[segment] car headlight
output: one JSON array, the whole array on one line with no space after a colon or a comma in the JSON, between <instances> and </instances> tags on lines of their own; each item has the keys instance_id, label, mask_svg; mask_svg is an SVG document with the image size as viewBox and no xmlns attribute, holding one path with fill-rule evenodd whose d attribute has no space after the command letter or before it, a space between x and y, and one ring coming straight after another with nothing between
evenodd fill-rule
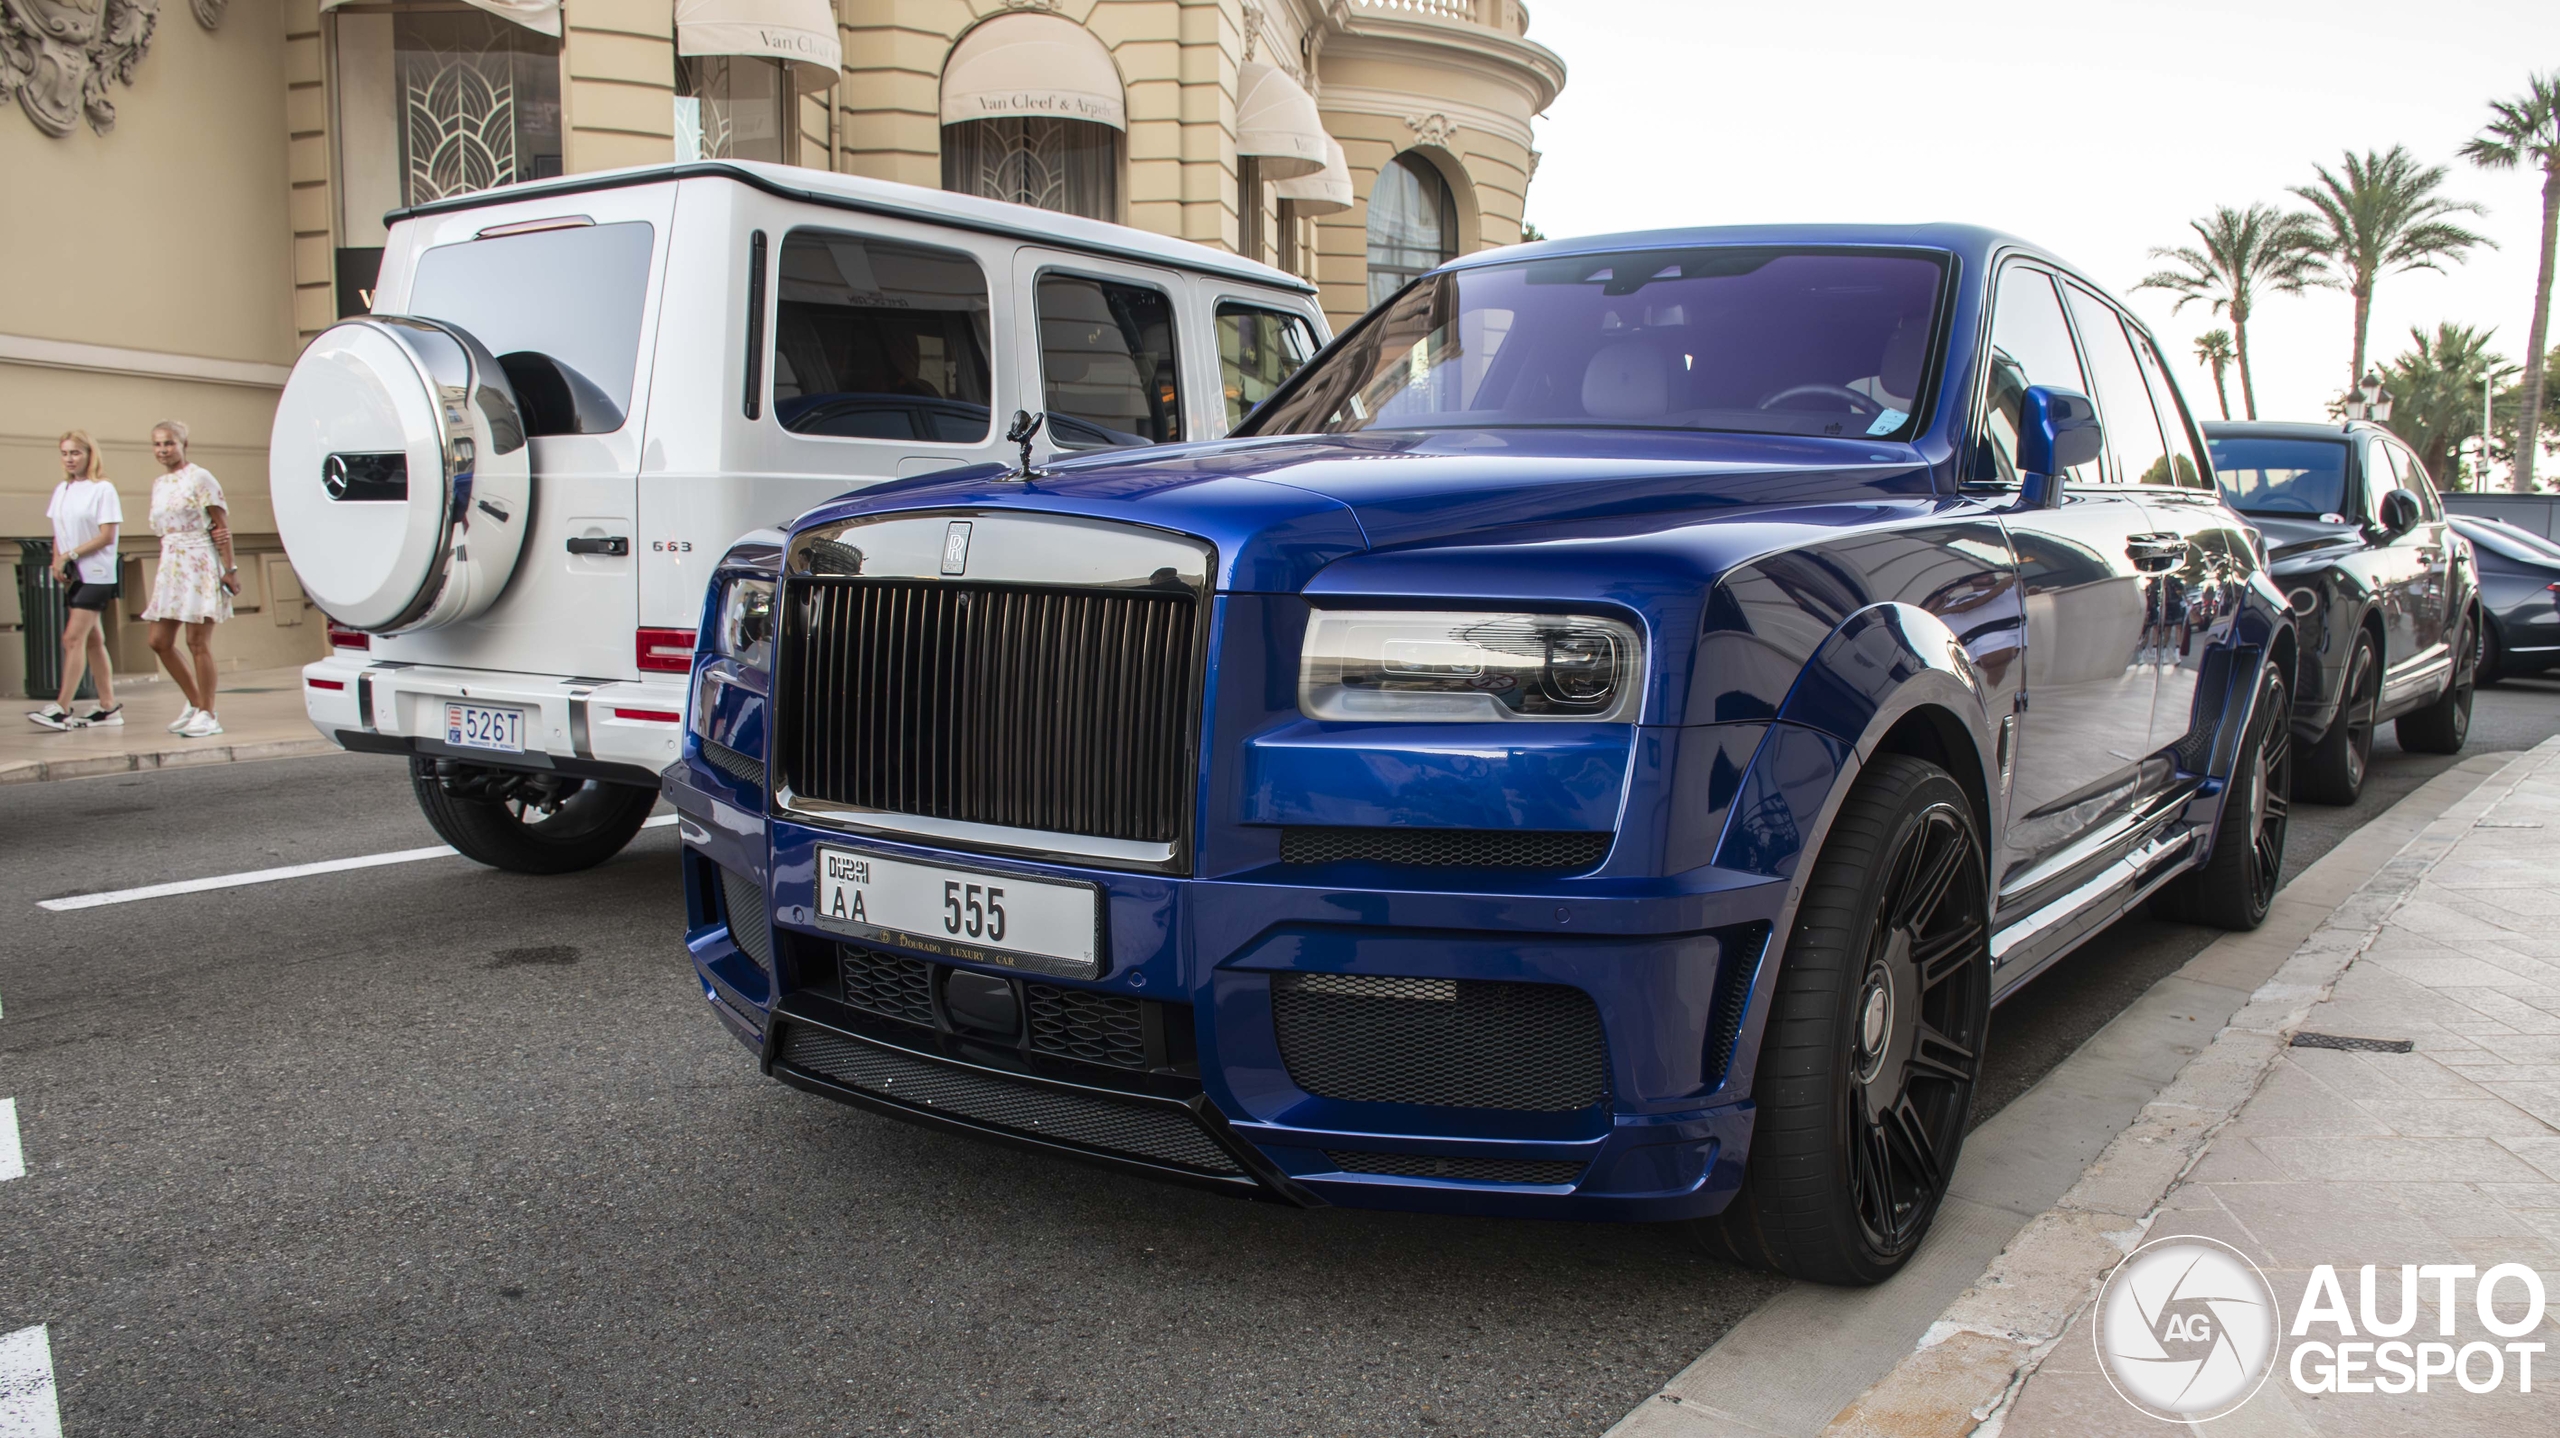
<instances>
[{"instance_id":1,"label":"car headlight","mask_svg":"<svg viewBox=\"0 0 2560 1438\"><path fill-rule=\"evenodd\" d=\"M1311 719L1353 721L1422 721L1549 720L1633 722L1640 706L1643 668L1640 638L1631 626L1605 618L1520 613L1318 610L1310 618L1302 653L1299 708Z\"/></svg>"},{"instance_id":2,"label":"car headlight","mask_svg":"<svg viewBox=\"0 0 2560 1438\"><path fill-rule=\"evenodd\" d=\"M770 661L775 587L772 581L740 578L729 581L723 596L715 632L715 650L722 656L751 669L764 670Z\"/></svg>"}]
</instances>

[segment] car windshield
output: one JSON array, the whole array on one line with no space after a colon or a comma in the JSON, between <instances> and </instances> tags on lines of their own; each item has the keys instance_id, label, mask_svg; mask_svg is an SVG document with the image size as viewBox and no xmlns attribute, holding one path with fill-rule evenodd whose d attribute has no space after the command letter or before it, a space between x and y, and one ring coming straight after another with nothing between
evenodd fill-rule
<instances>
[{"instance_id":1,"label":"car windshield","mask_svg":"<svg viewBox=\"0 0 2560 1438\"><path fill-rule=\"evenodd\" d=\"M2346 508L2347 443L2342 440L2247 437L2214 437L2209 444L2218 482L2226 501L2241 513L2288 517L2344 516Z\"/></svg>"},{"instance_id":2,"label":"car windshield","mask_svg":"<svg viewBox=\"0 0 2560 1438\"><path fill-rule=\"evenodd\" d=\"M1912 413L1933 353L1932 332L1945 272L1943 257L1927 253L1701 247L1583 255L1474 267L1425 277L1385 304L1239 430L1258 435L1484 427L1667 428L1799 435L1905 437L1917 427Z\"/></svg>"},{"instance_id":3,"label":"car windshield","mask_svg":"<svg viewBox=\"0 0 2560 1438\"><path fill-rule=\"evenodd\" d=\"M2560 564L2560 545L2523 529L2504 523L2457 516L2452 521L2453 527L2466 538L2511 560L2545 566Z\"/></svg>"}]
</instances>

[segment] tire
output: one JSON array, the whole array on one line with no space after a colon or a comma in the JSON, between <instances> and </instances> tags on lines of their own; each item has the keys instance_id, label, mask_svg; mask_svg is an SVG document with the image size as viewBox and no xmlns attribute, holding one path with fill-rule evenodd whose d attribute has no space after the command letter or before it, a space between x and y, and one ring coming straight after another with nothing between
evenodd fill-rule
<instances>
[{"instance_id":1,"label":"tire","mask_svg":"<svg viewBox=\"0 0 2560 1438\"><path fill-rule=\"evenodd\" d=\"M473 778L506 771L473 770L459 779L447 761L414 757L411 762L413 790L422 811L435 832L468 859L509 872L549 875L579 871L598 865L622 850L642 826L658 797L655 789L590 780L543 786L543 776L525 776L506 797L479 797L455 789ZM479 785L487 793L506 786Z\"/></svg>"},{"instance_id":2,"label":"tire","mask_svg":"<svg viewBox=\"0 0 2560 1438\"><path fill-rule=\"evenodd\" d=\"M2475 662L2475 685L2484 687L2498 684L2505 676L2503 670L2504 646L2497 633L2495 620L2484 615L2476 633L2474 654Z\"/></svg>"},{"instance_id":3,"label":"tire","mask_svg":"<svg viewBox=\"0 0 2560 1438\"><path fill-rule=\"evenodd\" d=\"M2465 744L2473 712L2477 680L2479 651L2473 635L2477 628L2476 618L2466 613L2450 647L2455 666L2447 689L2433 703L2395 719L2395 735L2404 751L2450 755L2459 753Z\"/></svg>"},{"instance_id":4,"label":"tire","mask_svg":"<svg viewBox=\"0 0 2560 1438\"><path fill-rule=\"evenodd\" d=\"M1814 1283L1871 1286L1899 1272L1925 1236L1957 1163L1989 1022L1988 889L1982 839L1965 791L1941 768L1914 758L1886 754L1861 773L1833 825L1802 898L1780 966L1754 1078L1755 1128L1742 1186L1723 1214L1699 1226L1699 1238L1724 1255Z\"/></svg>"},{"instance_id":5,"label":"tire","mask_svg":"<svg viewBox=\"0 0 2560 1438\"><path fill-rule=\"evenodd\" d=\"M2262 674L2256 708L2234 764L2233 777L2215 826L2211 853L2204 864L2177 877L2154 897L2151 908L2158 917L2237 931L2255 930L2264 922L2281 878L2293 776L2289 693L2280 674L2270 665Z\"/></svg>"},{"instance_id":6,"label":"tire","mask_svg":"<svg viewBox=\"0 0 2560 1438\"><path fill-rule=\"evenodd\" d=\"M2344 806L2355 803L2369 768L2382 676L2381 655L2370 631L2360 629L2346 667L2339 706L2326 733L2305 752L2296 781L2295 797L2315 803Z\"/></svg>"}]
</instances>

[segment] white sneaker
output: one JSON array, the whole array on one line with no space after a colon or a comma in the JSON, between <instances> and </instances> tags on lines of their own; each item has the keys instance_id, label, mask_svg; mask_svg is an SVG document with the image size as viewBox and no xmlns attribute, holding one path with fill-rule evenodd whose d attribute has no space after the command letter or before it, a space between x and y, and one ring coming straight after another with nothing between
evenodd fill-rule
<instances>
[{"instance_id":1,"label":"white sneaker","mask_svg":"<svg viewBox=\"0 0 2560 1438\"><path fill-rule=\"evenodd\" d=\"M166 726L166 731L175 734L182 734L193 721L200 711L190 704L183 707L178 717Z\"/></svg>"},{"instance_id":2,"label":"white sneaker","mask_svg":"<svg viewBox=\"0 0 2560 1438\"><path fill-rule=\"evenodd\" d=\"M221 734L225 731L214 711L199 710L186 727L180 731L181 737L202 738Z\"/></svg>"},{"instance_id":3,"label":"white sneaker","mask_svg":"<svg viewBox=\"0 0 2560 1438\"><path fill-rule=\"evenodd\" d=\"M26 717L32 722L43 727L59 731L67 731L85 727L83 720L56 704L47 704L43 709L27 712Z\"/></svg>"},{"instance_id":4,"label":"white sneaker","mask_svg":"<svg viewBox=\"0 0 2560 1438\"><path fill-rule=\"evenodd\" d=\"M122 704L118 704L112 708L104 709L95 708L81 719L83 727L122 727L125 723Z\"/></svg>"}]
</instances>

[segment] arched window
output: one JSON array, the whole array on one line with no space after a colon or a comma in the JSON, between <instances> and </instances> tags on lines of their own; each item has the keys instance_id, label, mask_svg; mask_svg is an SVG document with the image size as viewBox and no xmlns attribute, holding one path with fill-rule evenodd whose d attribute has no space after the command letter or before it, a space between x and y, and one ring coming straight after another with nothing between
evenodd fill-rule
<instances>
[{"instance_id":1,"label":"arched window","mask_svg":"<svg viewBox=\"0 0 2560 1438\"><path fill-rule=\"evenodd\" d=\"M1396 156L1380 171L1369 201L1367 220L1369 299L1372 306L1391 297L1409 281L1457 255L1456 203L1447 182L1429 162L1409 153Z\"/></svg>"},{"instance_id":2,"label":"arched window","mask_svg":"<svg viewBox=\"0 0 2560 1438\"><path fill-rule=\"evenodd\" d=\"M1119 220L1120 131L1102 124L1044 117L1005 117L946 124L942 131L943 188L1108 221Z\"/></svg>"},{"instance_id":3,"label":"arched window","mask_svg":"<svg viewBox=\"0 0 2560 1438\"><path fill-rule=\"evenodd\" d=\"M1116 223L1121 213L1120 174L1126 113L1123 83L1108 48L1081 24L1057 15L1016 11L988 20L965 35L945 62L941 96L943 188Z\"/></svg>"}]
</instances>

